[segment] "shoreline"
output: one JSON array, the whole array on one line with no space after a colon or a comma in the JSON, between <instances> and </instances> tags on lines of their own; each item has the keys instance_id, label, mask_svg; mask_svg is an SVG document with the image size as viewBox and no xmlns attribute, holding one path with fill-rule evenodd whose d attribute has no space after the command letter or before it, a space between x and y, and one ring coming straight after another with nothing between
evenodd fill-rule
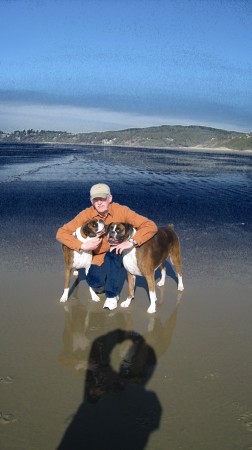
<instances>
[{"instance_id":1,"label":"shoreline","mask_svg":"<svg viewBox=\"0 0 252 450\"><path fill-rule=\"evenodd\" d=\"M65 142L45 141L41 142L15 141L0 141L0 144L4 144L17 145L21 144L38 145L66 146L94 147L101 148L129 148L137 150L161 150L165 151L170 150L181 151L206 152L227 153L246 154L248 155L252 153L252 149L233 149L226 147L220 147L216 148L210 147L197 146L187 147L179 146L181 147L169 146L162 147L156 146L138 146L127 144L119 144L121 145L113 144L95 144L75 142Z\"/></svg>"}]
</instances>

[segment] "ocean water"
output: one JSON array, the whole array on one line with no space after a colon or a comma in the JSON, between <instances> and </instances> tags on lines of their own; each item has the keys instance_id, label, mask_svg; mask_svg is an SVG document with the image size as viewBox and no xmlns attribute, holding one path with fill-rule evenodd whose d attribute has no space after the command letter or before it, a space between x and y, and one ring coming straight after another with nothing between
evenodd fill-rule
<instances>
[{"instance_id":1,"label":"ocean water","mask_svg":"<svg viewBox=\"0 0 252 450\"><path fill-rule=\"evenodd\" d=\"M251 222L251 178L252 168L250 154L217 153L170 150L114 148L72 147L28 146L22 145L16 146L0 145L0 182L12 192L16 183L21 182L40 192L41 212L45 206L64 218L66 214L70 218L82 208L89 205L89 189L93 183L101 181L110 184L115 201L125 204L152 218L160 225L164 225L170 220L179 223L192 223L199 222L220 224L227 223L244 223L247 227ZM55 208L54 199L47 196L46 192L54 192L59 206ZM65 202L71 196L70 204L66 208ZM31 209L38 212L32 202ZM20 206L23 207L22 198L19 198ZM4 204L5 209L9 206Z\"/></svg>"},{"instance_id":2,"label":"ocean water","mask_svg":"<svg viewBox=\"0 0 252 450\"><path fill-rule=\"evenodd\" d=\"M43 450L61 448L84 448L85 439L94 440L96 449L117 447L156 450L238 450L252 450L252 401L250 385L252 367L250 354L252 306L251 302L252 172L251 155L247 153L97 147L0 144L1 279L0 324L1 354L0 389L0 447L4 450ZM178 296L176 277L168 263L165 287L157 290L158 300L157 314L147 315L148 299L145 281L138 277L135 300L127 311L119 308L111 315L102 310L102 303L92 304L84 275L79 284L72 284L70 299L66 306L59 303L63 288L64 269L61 249L55 238L56 230L89 204L89 188L98 181L110 184L114 201L128 206L162 226L173 223L181 241L185 292ZM88 398L93 392L102 398L91 406ZM120 297L127 297L127 284L126 280ZM134 376L128 371L135 367L132 361L137 363ZM118 373L125 373L123 386ZM126 333L122 339L119 329Z\"/></svg>"}]
</instances>

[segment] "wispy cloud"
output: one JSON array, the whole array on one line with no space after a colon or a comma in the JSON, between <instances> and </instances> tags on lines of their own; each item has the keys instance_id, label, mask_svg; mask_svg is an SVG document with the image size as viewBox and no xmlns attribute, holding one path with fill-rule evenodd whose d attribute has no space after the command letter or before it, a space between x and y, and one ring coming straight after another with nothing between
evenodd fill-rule
<instances>
[{"instance_id":1,"label":"wispy cloud","mask_svg":"<svg viewBox=\"0 0 252 450\"><path fill-rule=\"evenodd\" d=\"M144 127L164 125L202 125L228 129L234 129L242 131L248 131L227 121L222 123L211 120L207 121L188 116L148 115L138 113L114 111L98 108L53 104L45 104L21 102L13 102L4 101L0 103L0 130L8 132L16 130L28 129L43 130L41 129L74 132L84 132L114 130L118 130L127 128Z\"/></svg>"},{"instance_id":2,"label":"wispy cloud","mask_svg":"<svg viewBox=\"0 0 252 450\"><path fill-rule=\"evenodd\" d=\"M11 131L19 129L26 129L31 128L36 129L57 130L73 132L87 132L94 131L117 130L125 128L154 126L169 123L176 123L178 122L170 117L150 115L144 115L132 113L112 111L99 108L89 108L66 105L51 105L4 102L0 106L0 128L4 131Z\"/></svg>"}]
</instances>

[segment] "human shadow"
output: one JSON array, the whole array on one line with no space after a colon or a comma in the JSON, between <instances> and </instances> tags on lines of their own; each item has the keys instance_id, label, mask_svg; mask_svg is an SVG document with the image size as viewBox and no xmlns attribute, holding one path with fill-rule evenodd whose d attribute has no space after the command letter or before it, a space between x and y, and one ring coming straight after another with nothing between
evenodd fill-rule
<instances>
[{"instance_id":1,"label":"human shadow","mask_svg":"<svg viewBox=\"0 0 252 450\"><path fill-rule=\"evenodd\" d=\"M157 362L155 353L152 347L146 343L145 339L139 334L133 331L126 331L118 328L95 339L91 348L86 376L83 402L78 409L56 450L80 450L84 449L93 450L107 449L114 450L140 450L144 449L151 433L159 427L162 409L159 400L154 392L146 390L145 385L152 375ZM122 357L118 371L113 368L111 356L113 349L126 341L130 341L130 347Z\"/></svg>"}]
</instances>

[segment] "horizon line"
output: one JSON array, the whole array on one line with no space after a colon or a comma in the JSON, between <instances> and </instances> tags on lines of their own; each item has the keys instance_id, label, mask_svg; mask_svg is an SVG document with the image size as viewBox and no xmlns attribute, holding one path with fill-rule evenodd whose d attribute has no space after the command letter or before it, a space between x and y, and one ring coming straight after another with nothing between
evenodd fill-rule
<instances>
[{"instance_id":1,"label":"horizon line","mask_svg":"<svg viewBox=\"0 0 252 450\"><path fill-rule=\"evenodd\" d=\"M89 134L116 133L133 130L140 130L153 128L172 127L192 128L194 127L211 129L220 131L224 131L232 133L245 134L252 134L252 131L238 131L233 129L229 129L220 127L206 125L196 124L191 124L185 125L177 123L173 124L151 125L147 126L129 127L116 130L111 129L99 131L75 131L77 132L72 131L52 129L38 129L30 128L14 129L11 131L7 131L0 129L0 134L12 134L25 132L29 131L37 133L45 132L50 133L66 133L71 135L84 134Z\"/></svg>"}]
</instances>

